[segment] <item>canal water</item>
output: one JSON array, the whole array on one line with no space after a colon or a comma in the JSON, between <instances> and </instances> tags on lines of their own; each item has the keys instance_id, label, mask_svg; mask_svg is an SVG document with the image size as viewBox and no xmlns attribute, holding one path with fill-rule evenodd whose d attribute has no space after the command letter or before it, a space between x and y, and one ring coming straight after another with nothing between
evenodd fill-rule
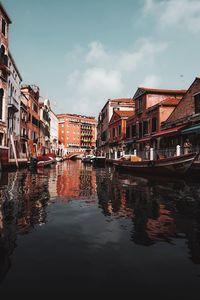
<instances>
[{"instance_id":1,"label":"canal water","mask_svg":"<svg viewBox=\"0 0 200 300\"><path fill-rule=\"evenodd\" d=\"M131 299L144 299L151 297L155 299L199 299L200 295L200 180L196 178L175 179L151 177L151 178L119 173L110 167L102 168L96 168L91 165L85 165L78 161L67 161L57 164L48 169L38 170L35 174L25 169L17 172L1 173L0 184L0 294L5 300L18 296L41 296L56 296L71 299L71 297L91 295L107 297L126 296L130 295Z\"/></svg>"}]
</instances>

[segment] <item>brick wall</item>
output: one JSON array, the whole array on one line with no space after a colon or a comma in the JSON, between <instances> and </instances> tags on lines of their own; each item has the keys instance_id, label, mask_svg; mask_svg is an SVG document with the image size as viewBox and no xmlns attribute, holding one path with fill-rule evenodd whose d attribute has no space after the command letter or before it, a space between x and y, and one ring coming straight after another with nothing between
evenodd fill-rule
<instances>
[{"instance_id":1,"label":"brick wall","mask_svg":"<svg viewBox=\"0 0 200 300\"><path fill-rule=\"evenodd\" d=\"M169 122L173 122L177 120L194 114L195 113L194 96L195 94L200 93L200 78L196 78L190 87L187 92L178 105L171 115L169 117L167 120L167 124Z\"/></svg>"}]
</instances>

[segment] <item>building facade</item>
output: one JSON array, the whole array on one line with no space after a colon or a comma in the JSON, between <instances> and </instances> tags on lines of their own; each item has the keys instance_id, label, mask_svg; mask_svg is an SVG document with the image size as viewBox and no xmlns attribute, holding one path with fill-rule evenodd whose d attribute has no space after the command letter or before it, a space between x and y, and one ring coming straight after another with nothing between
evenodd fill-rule
<instances>
[{"instance_id":1,"label":"building facade","mask_svg":"<svg viewBox=\"0 0 200 300\"><path fill-rule=\"evenodd\" d=\"M8 60L8 42L9 26L11 23L11 21L9 17L2 4L0 2L0 153L2 165L8 161L7 134L7 128L8 106L8 77L9 73Z\"/></svg>"},{"instance_id":2,"label":"building facade","mask_svg":"<svg viewBox=\"0 0 200 300\"><path fill-rule=\"evenodd\" d=\"M134 111L122 111L118 110L113 112L113 114L109 123L109 158L115 159L119 157L124 154L125 147L126 131L126 120L130 117L134 115Z\"/></svg>"},{"instance_id":3,"label":"building facade","mask_svg":"<svg viewBox=\"0 0 200 300\"><path fill-rule=\"evenodd\" d=\"M56 115L52 110L52 108L49 113L50 117L50 142L51 152L57 153L58 149L58 119Z\"/></svg>"},{"instance_id":4,"label":"building facade","mask_svg":"<svg viewBox=\"0 0 200 300\"><path fill-rule=\"evenodd\" d=\"M33 85L22 85L21 90L21 91L28 101L28 114L27 125L28 145L28 150L30 155L36 155L38 154L39 146L39 136L40 130L39 126L40 122L39 107L39 89L37 86Z\"/></svg>"},{"instance_id":5,"label":"building facade","mask_svg":"<svg viewBox=\"0 0 200 300\"><path fill-rule=\"evenodd\" d=\"M8 77L8 115L7 122L8 140L9 154L9 158L14 158L14 151L16 151L17 156L20 157L21 148L20 145L20 115L21 93L21 86L22 78L17 67L15 62L10 52L8 52L8 64L10 72L9 76ZM14 146L15 150L13 148Z\"/></svg>"},{"instance_id":6,"label":"building facade","mask_svg":"<svg viewBox=\"0 0 200 300\"><path fill-rule=\"evenodd\" d=\"M197 148L197 152L200 147L200 78L197 76L175 109L165 122L161 123L162 132L173 131L177 134L170 138L166 134L164 138L165 144L169 147L172 143L177 145L178 143L182 148L185 142L188 138L192 144L194 148ZM179 132L176 128L180 128Z\"/></svg>"},{"instance_id":7,"label":"building facade","mask_svg":"<svg viewBox=\"0 0 200 300\"><path fill-rule=\"evenodd\" d=\"M40 118L39 123L39 133L38 150L38 154L40 155L44 155L50 152L50 109L50 102L48 99L44 99L40 98L39 107Z\"/></svg>"},{"instance_id":8,"label":"building facade","mask_svg":"<svg viewBox=\"0 0 200 300\"><path fill-rule=\"evenodd\" d=\"M28 117L29 119L28 110L28 99L24 93L22 91L21 95L20 108L20 135L21 153L21 158L27 158L29 157L28 146Z\"/></svg>"},{"instance_id":9,"label":"building facade","mask_svg":"<svg viewBox=\"0 0 200 300\"><path fill-rule=\"evenodd\" d=\"M158 89L138 88L133 98L135 99L135 116L131 117L127 121L127 137L126 141L127 147L132 153L132 149L143 150L146 144L146 143L150 143L152 147L158 148L159 146L156 134L159 134L161 129L161 123L166 120L173 111L186 92L185 90L164 90Z\"/></svg>"},{"instance_id":10,"label":"building facade","mask_svg":"<svg viewBox=\"0 0 200 300\"><path fill-rule=\"evenodd\" d=\"M65 153L80 152L90 151L95 149L96 141L96 121L95 117L84 116L80 115L72 114L57 114L58 122L58 136L59 144L62 145Z\"/></svg>"},{"instance_id":11,"label":"building facade","mask_svg":"<svg viewBox=\"0 0 200 300\"><path fill-rule=\"evenodd\" d=\"M118 99L109 99L104 106L99 114L97 128L97 150L99 155L104 156L109 156L109 123L113 114L114 109L115 110L126 111L134 111L135 109L135 103L133 99L129 98L122 98Z\"/></svg>"}]
</instances>

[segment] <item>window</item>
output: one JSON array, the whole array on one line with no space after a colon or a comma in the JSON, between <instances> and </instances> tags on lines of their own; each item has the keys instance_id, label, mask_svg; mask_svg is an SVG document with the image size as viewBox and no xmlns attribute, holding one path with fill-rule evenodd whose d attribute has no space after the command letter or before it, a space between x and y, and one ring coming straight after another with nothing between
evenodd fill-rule
<instances>
[{"instance_id":1,"label":"window","mask_svg":"<svg viewBox=\"0 0 200 300\"><path fill-rule=\"evenodd\" d=\"M129 126L127 127L126 128L126 138L130 138L130 126Z\"/></svg>"},{"instance_id":2,"label":"window","mask_svg":"<svg viewBox=\"0 0 200 300\"><path fill-rule=\"evenodd\" d=\"M2 65L6 65L7 67L8 63L8 58L6 54L5 53L5 49L4 45L1 45L0 52L0 62Z\"/></svg>"},{"instance_id":3,"label":"window","mask_svg":"<svg viewBox=\"0 0 200 300\"><path fill-rule=\"evenodd\" d=\"M2 32L5 37L6 34L6 23L4 19L2 19Z\"/></svg>"},{"instance_id":4,"label":"window","mask_svg":"<svg viewBox=\"0 0 200 300\"><path fill-rule=\"evenodd\" d=\"M101 140L104 141L106 141L107 137L107 133L108 132L104 131L101 136Z\"/></svg>"},{"instance_id":5,"label":"window","mask_svg":"<svg viewBox=\"0 0 200 300\"><path fill-rule=\"evenodd\" d=\"M118 134L120 137L121 133L121 125L119 125L118 130Z\"/></svg>"},{"instance_id":6,"label":"window","mask_svg":"<svg viewBox=\"0 0 200 300\"><path fill-rule=\"evenodd\" d=\"M38 112L38 108L37 103L36 105L33 101L32 104L32 110L36 112L37 114Z\"/></svg>"},{"instance_id":7,"label":"window","mask_svg":"<svg viewBox=\"0 0 200 300\"><path fill-rule=\"evenodd\" d=\"M200 113L200 93L194 96L195 107L195 111L196 115L198 113Z\"/></svg>"},{"instance_id":8,"label":"window","mask_svg":"<svg viewBox=\"0 0 200 300\"><path fill-rule=\"evenodd\" d=\"M149 130L148 126L149 128L148 124L149 126L149 121L143 121L143 135L149 134L148 133L148 128Z\"/></svg>"},{"instance_id":9,"label":"window","mask_svg":"<svg viewBox=\"0 0 200 300\"><path fill-rule=\"evenodd\" d=\"M140 121L139 126L139 138L142 138L142 123Z\"/></svg>"},{"instance_id":10,"label":"window","mask_svg":"<svg viewBox=\"0 0 200 300\"><path fill-rule=\"evenodd\" d=\"M39 126L39 122L33 115L32 118L32 124L33 124L38 127Z\"/></svg>"},{"instance_id":11,"label":"window","mask_svg":"<svg viewBox=\"0 0 200 300\"><path fill-rule=\"evenodd\" d=\"M113 128L112 133L114 139L115 136L115 128Z\"/></svg>"},{"instance_id":12,"label":"window","mask_svg":"<svg viewBox=\"0 0 200 300\"><path fill-rule=\"evenodd\" d=\"M1 121L3 117L3 104L4 90L2 89L0 89L0 117Z\"/></svg>"},{"instance_id":13,"label":"window","mask_svg":"<svg viewBox=\"0 0 200 300\"><path fill-rule=\"evenodd\" d=\"M132 125L132 137L136 137L136 125Z\"/></svg>"},{"instance_id":14,"label":"window","mask_svg":"<svg viewBox=\"0 0 200 300\"><path fill-rule=\"evenodd\" d=\"M155 116L152 120L152 132L156 132L157 130L157 119Z\"/></svg>"},{"instance_id":15,"label":"window","mask_svg":"<svg viewBox=\"0 0 200 300\"><path fill-rule=\"evenodd\" d=\"M143 103L143 99L141 96L140 99L139 97L137 101L138 103L138 108L137 106L138 110L138 113L141 113L142 111L143 106L142 108Z\"/></svg>"},{"instance_id":16,"label":"window","mask_svg":"<svg viewBox=\"0 0 200 300\"><path fill-rule=\"evenodd\" d=\"M0 133L0 145L3 145L3 133Z\"/></svg>"}]
</instances>

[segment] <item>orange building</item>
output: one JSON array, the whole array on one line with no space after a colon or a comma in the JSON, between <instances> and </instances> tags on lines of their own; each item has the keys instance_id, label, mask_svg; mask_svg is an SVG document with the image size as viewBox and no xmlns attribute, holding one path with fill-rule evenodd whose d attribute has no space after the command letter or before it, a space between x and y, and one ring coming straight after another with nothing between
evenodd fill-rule
<instances>
[{"instance_id":1,"label":"orange building","mask_svg":"<svg viewBox=\"0 0 200 300\"><path fill-rule=\"evenodd\" d=\"M130 117L134 115L134 111L126 111L114 110L112 117L109 123L109 156L113 158L116 158L120 156L120 152L122 152L123 151L124 143L126 136L126 120Z\"/></svg>"},{"instance_id":2,"label":"orange building","mask_svg":"<svg viewBox=\"0 0 200 300\"><path fill-rule=\"evenodd\" d=\"M59 125L58 128L58 138L59 142L63 147L65 153L78 152L84 152L90 150L95 149L96 143L96 120L94 117L78 115L74 114L58 114L57 116Z\"/></svg>"},{"instance_id":3,"label":"orange building","mask_svg":"<svg viewBox=\"0 0 200 300\"><path fill-rule=\"evenodd\" d=\"M27 105L28 107L27 131L28 139L29 151L31 155L37 155L38 148L39 144L39 122L40 118L39 113L39 89L37 86L33 85L24 85L21 87L21 91L28 101Z\"/></svg>"}]
</instances>

